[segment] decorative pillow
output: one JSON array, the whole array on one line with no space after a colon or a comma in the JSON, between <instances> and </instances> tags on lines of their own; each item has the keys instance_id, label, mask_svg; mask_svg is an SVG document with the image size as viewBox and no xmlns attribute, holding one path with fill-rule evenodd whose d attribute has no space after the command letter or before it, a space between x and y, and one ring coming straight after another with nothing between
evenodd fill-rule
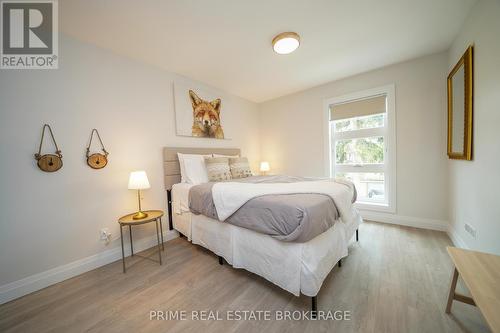
<instances>
[{"instance_id":1,"label":"decorative pillow","mask_svg":"<svg viewBox=\"0 0 500 333\"><path fill-rule=\"evenodd\" d=\"M229 159L225 157L214 157L210 158L205 158L205 163L209 181L222 181L231 179L231 173L229 165Z\"/></svg>"},{"instance_id":2,"label":"decorative pillow","mask_svg":"<svg viewBox=\"0 0 500 333\"><path fill-rule=\"evenodd\" d=\"M248 177L253 176L252 172L249 165L248 159L245 157L240 157L236 158L229 158L229 165L231 173L232 178L236 179L237 178L244 178Z\"/></svg>"}]
</instances>

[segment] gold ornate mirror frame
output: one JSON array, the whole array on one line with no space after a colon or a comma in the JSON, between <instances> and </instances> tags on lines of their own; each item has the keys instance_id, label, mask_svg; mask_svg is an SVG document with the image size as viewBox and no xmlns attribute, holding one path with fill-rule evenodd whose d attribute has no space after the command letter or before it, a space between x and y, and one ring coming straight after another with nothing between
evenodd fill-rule
<instances>
[{"instance_id":1,"label":"gold ornate mirror frame","mask_svg":"<svg viewBox=\"0 0 500 333\"><path fill-rule=\"evenodd\" d=\"M469 46L465 52L448 76L447 80L448 102L448 119L447 152L449 158L453 159L472 160L472 146L473 124L473 46ZM453 120L454 116L453 103L453 78L462 67L463 65L464 81L464 110L463 108L464 113L463 117L464 121L463 147L462 151L453 151Z\"/></svg>"}]
</instances>

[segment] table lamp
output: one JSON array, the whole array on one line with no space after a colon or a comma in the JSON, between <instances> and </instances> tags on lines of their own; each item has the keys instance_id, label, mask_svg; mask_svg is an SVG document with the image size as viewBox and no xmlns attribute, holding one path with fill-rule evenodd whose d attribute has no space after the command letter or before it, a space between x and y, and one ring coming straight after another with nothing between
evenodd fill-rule
<instances>
[{"instance_id":1,"label":"table lamp","mask_svg":"<svg viewBox=\"0 0 500 333\"><path fill-rule=\"evenodd\" d=\"M260 172L261 172L263 176L264 174L265 176L266 172L270 171L270 166L268 162L266 161L262 161L260 164Z\"/></svg>"},{"instance_id":2,"label":"table lamp","mask_svg":"<svg viewBox=\"0 0 500 333\"><path fill-rule=\"evenodd\" d=\"M133 217L133 219L142 219L147 217L148 215L141 210L141 189L150 189L150 184L148 180L147 175L145 171L135 171L130 173L129 181L128 185L128 189L138 190L138 201L139 209L137 213Z\"/></svg>"}]
</instances>

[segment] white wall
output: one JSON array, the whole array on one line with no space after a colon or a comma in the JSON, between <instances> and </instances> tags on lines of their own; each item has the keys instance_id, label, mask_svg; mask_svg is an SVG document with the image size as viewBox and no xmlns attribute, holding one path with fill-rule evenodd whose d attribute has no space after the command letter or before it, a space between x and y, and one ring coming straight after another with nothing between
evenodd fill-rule
<instances>
[{"instance_id":1,"label":"white wall","mask_svg":"<svg viewBox=\"0 0 500 333\"><path fill-rule=\"evenodd\" d=\"M152 188L144 192L143 209L166 209L166 193L163 185L162 146L197 146L240 147L254 165L258 164L260 148L258 126L259 117L257 105L237 97L222 93L224 131L234 140L220 140L176 137L175 130L172 81L185 79L63 36L60 42L60 68L56 70L16 70L0 72L0 154L2 162L0 166L1 203L0 210L0 286L67 263L119 247L119 229L116 221L118 217L136 209L136 192L127 190L129 171L142 168L147 171ZM50 123L63 154L64 168L53 174L44 173L37 168L33 155L38 148L43 123ZM108 151L110 163L106 168L96 171L86 166L84 154L93 127L98 128ZM115 239L108 247L99 240L99 229L109 227ZM137 228L137 240L154 234L154 225ZM51 146L47 145L44 152L51 151ZM232 105L231 109L223 107Z\"/></svg>"},{"instance_id":2,"label":"white wall","mask_svg":"<svg viewBox=\"0 0 500 333\"><path fill-rule=\"evenodd\" d=\"M273 172L315 176L325 175L324 136L323 100L330 98L394 83L396 90L397 155L397 216L408 217L406 221L439 223L441 228L446 227L447 213L447 168L445 123L446 119L446 85L447 53L441 53L394 65L334 82L267 102L261 104L261 158L269 161Z\"/></svg>"},{"instance_id":3,"label":"white wall","mask_svg":"<svg viewBox=\"0 0 500 333\"><path fill-rule=\"evenodd\" d=\"M468 247L482 251L500 254L500 201L499 197L500 181L500 65L500 2L493 0L480 0L473 8L461 31L451 47L448 60L449 70L453 67L468 46L474 43L474 96L473 141L473 161L463 161L449 160L450 180L450 221L454 236L459 238ZM476 228L476 240L464 231L464 223L468 223Z\"/></svg>"}]
</instances>

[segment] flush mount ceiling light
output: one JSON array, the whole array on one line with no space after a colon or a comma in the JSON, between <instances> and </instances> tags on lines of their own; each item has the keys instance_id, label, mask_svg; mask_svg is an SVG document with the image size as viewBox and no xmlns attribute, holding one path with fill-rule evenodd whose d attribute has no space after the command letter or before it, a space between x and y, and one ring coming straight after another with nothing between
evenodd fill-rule
<instances>
[{"instance_id":1,"label":"flush mount ceiling light","mask_svg":"<svg viewBox=\"0 0 500 333\"><path fill-rule=\"evenodd\" d=\"M297 33L293 32L283 32L273 38L272 43L274 51L279 54L288 54L294 51L299 47L300 43L300 37Z\"/></svg>"}]
</instances>

